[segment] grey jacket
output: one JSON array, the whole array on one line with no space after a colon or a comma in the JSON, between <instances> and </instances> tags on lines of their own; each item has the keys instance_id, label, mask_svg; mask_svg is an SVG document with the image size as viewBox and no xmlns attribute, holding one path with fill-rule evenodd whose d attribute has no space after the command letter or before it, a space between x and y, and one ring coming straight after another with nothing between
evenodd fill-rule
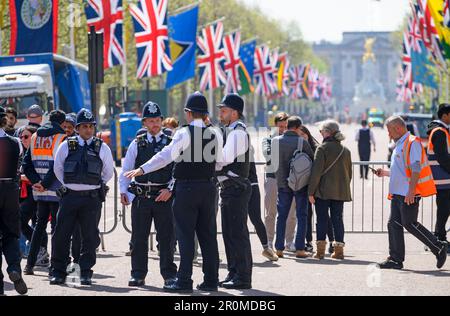
<instances>
[{"instance_id":1,"label":"grey jacket","mask_svg":"<svg viewBox=\"0 0 450 316\"><path fill-rule=\"evenodd\" d=\"M274 160L278 158L278 167L275 173L279 190L289 188L287 179L288 179L290 171L290 162L293 158L293 154L299 149L299 140L301 143L302 151L306 153L311 159L314 159L314 154L309 143L298 136L299 135L292 131L287 131L283 136L275 137L272 141L272 164L276 166L277 164Z\"/></svg>"}]
</instances>

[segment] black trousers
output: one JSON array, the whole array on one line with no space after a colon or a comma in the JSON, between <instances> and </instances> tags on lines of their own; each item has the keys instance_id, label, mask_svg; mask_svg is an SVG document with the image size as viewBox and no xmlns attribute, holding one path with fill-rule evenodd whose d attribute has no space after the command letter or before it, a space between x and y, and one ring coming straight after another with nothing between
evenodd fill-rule
<instances>
[{"instance_id":1,"label":"black trousers","mask_svg":"<svg viewBox=\"0 0 450 316\"><path fill-rule=\"evenodd\" d=\"M435 231L436 235L440 241L447 241L447 234L446 225L450 215L450 189L447 190L438 190L437 195L437 217Z\"/></svg>"},{"instance_id":2,"label":"black trousers","mask_svg":"<svg viewBox=\"0 0 450 316\"><path fill-rule=\"evenodd\" d=\"M371 149L369 148L370 149L359 150L360 161L363 162L369 162L371 158ZM360 168L360 174L361 178L365 178L368 179L369 170L369 166L367 165L361 165Z\"/></svg>"},{"instance_id":3,"label":"black trousers","mask_svg":"<svg viewBox=\"0 0 450 316\"><path fill-rule=\"evenodd\" d=\"M228 270L230 276L243 282L251 283L252 279L252 267L253 263L252 258L250 238L247 224L248 218L248 208L251 192L251 185L248 181L245 187L233 186L221 190L221 196L222 202L221 206L222 224L222 229L227 259Z\"/></svg>"},{"instance_id":4,"label":"black trousers","mask_svg":"<svg viewBox=\"0 0 450 316\"><path fill-rule=\"evenodd\" d=\"M32 194L32 190L28 190L28 194L26 198L20 201L20 209L21 227L22 233L29 242L31 242L34 229L37 223L37 203L34 199ZM48 243L48 237L45 233L43 236L41 247L46 248ZM29 225L31 221L32 225Z\"/></svg>"},{"instance_id":5,"label":"black trousers","mask_svg":"<svg viewBox=\"0 0 450 316\"><path fill-rule=\"evenodd\" d=\"M215 208L214 204L216 200L216 188L212 181L197 182L193 181L191 182L177 182L176 187L176 191L173 206L177 239L179 244L180 254L180 264L177 276L179 284L186 287L192 287L192 270L195 244L194 239L196 234L199 242L203 259L203 266L204 280L207 284L216 286L218 282L219 258L217 238L217 229Z\"/></svg>"},{"instance_id":6,"label":"black trousers","mask_svg":"<svg viewBox=\"0 0 450 316\"><path fill-rule=\"evenodd\" d=\"M71 246L71 253L73 261L73 263L78 264L80 259L81 253L81 229L79 223L77 223L74 230L72 235ZM69 260L70 262L70 257Z\"/></svg>"},{"instance_id":7,"label":"black trousers","mask_svg":"<svg viewBox=\"0 0 450 316\"><path fill-rule=\"evenodd\" d=\"M53 234L55 227L56 219L59 207L59 202L51 202L37 201L37 220L35 229L32 236L29 255L27 259L27 266L34 267L36 263L38 254L41 246L45 240L47 232L46 231L49 218L51 215L51 231Z\"/></svg>"},{"instance_id":8,"label":"black trousers","mask_svg":"<svg viewBox=\"0 0 450 316\"><path fill-rule=\"evenodd\" d=\"M97 192L94 191L90 196L79 196L73 193L69 193L61 199L61 206L57 218L56 226L52 238L52 248L51 265L52 275L56 277L65 277L70 253L70 247L71 237L78 222L81 230L81 253L79 262L81 273L81 277L92 277L93 273L92 269L96 263L96 249L100 244L100 239L98 227L101 214L102 204Z\"/></svg>"},{"instance_id":9,"label":"black trousers","mask_svg":"<svg viewBox=\"0 0 450 316\"><path fill-rule=\"evenodd\" d=\"M153 219L154 221L157 234L157 239L159 240L160 262L160 271L164 280L172 279L176 277L177 267L174 262L174 251L175 243L172 205L173 201L163 202L157 202L153 199L136 198L133 202L131 213L132 226L131 249L132 277L139 279L145 279L148 273L148 266L149 238Z\"/></svg>"},{"instance_id":10,"label":"black trousers","mask_svg":"<svg viewBox=\"0 0 450 316\"><path fill-rule=\"evenodd\" d=\"M391 204L391 214L388 225L390 256L391 259L399 263L403 263L405 260L405 252L404 229L405 229L429 248L433 254L437 255L439 253L441 246L437 238L422 225L418 222L419 206L420 201L418 200L414 205L407 205L404 201L405 197L395 195Z\"/></svg>"},{"instance_id":11,"label":"black trousers","mask_svg":"<svg viewBox=\"0 0 450 316\"><path fill-rule=\"evenodd\" d=\"M2 256L3 254L8 265L7 270L8 273L17 272L21 273L21 268L20 266L21 258L19 242L20 232L19 197L19 188L17 184L13 183L4 184L0 184L0 287L3 286L2 261Z\"/></svg>"},{"instance_id":12,"label":"black trousers","mask_svg":"<svg viewBox=\"0 0 450 316\"><path fill-rule=\"evenodd\" d=\"M256 184L251 186L252 191L248 207L248 214L251 222L255 228L256 232L261 243L263 247L268 247L268 241L267 232L264 224L261 217L261 196L259 186Z\"/></svg>"}]
</instances>

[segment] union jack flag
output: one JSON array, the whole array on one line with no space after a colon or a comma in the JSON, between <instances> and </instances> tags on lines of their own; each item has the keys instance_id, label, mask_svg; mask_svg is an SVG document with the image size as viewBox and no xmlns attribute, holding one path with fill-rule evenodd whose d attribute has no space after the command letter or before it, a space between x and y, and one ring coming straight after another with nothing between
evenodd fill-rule
<instances>
[{"instance_id":1,"label":"union jack flag","mask_svg":"<svg viewBox=\"0 0 450 316\"><path fill-rule=\"evenodd\" d=\"M311 98L315 100L319 100L320 99L319 82L319 71L313 68L311 68L308 76L309 84L309 90L310 88L309 94Z\"/></svg>"},{"instance_id":2,"label":"union jack flag","mask_svg":"<svg viewBox=\"0 0 450 316\"><path fill-rule=\"evenodd\" d=\"M450 28L450 0L445 0L444 3L444 11L443 9L444 17L444 25L448 28Z\"/></svg>"},{"instance_id":3,"label":"union jack flag","mask_svg":"<svg viewBox=\"0 0 450 316\"><path fill-rule=\"evenodd\" d=\"M268 46L264 45L257 48L255 52L255 67L254 74L257 85L256 86L255 92L260 95L264 95L269 97L275 93L274 73L274 69L270 54L270 50Z\"/></svg>"},{"instance_id":4,"label":"union jack flag","mask_svg":"<svg viewBox=\"0 0 450 316\"><path fill-rule=\"evenodd\" d=\"M215 89L227 83L227 77L224 70L224 64L226 59L225 55L225 51L223 47L223 33L224 29L222 21L204 28L201 35L197 40L197 43L201 54L198 59L198 65L200 69L200 90L203 91L210 89Z\"/></svg>"},{"instance_id":5,"label":"union jack flag","mask_svg":"<svg viewBox=\"0 0 450 316\"><path fill-rule=\"evenodd\" d=\"M89 27L94 26L96 31L104 33L104 68L107 69L120 64L124 64L126 58L123 46L123 13L122 0L86 0L85 12L87 17L87 22Z\"/></svg>"},{"instance_id":6,"label":"union jack flag","mask_svg":"<svg viewBox=\"0 0 450 316\"><path fill-rule=\"evenodd\" d=\"M225 50L226 61L224 67L225 72L227 76L227 80L225 88L225 94L234 93L238 93L241 89L241 85L239 71L241 60L240 56L241 36L241 32L237 32L225 36L223 41Z\"/></svg>"},{"instance_id":7,"label":"union jack flag","mask_svg":"<svg viewBox=\"0 0 450 316\"><path fill-rule=\"evenodd\" d=\"M427 3L428 0L415 0L411 2L413 14L418 22L419 29L422 34L422 39L426 48L432 56L436 64L441 67L446 64L445 58L443 52L443 47L438 34L436 27L435 22L432 16Z\"/></svg>"},{"instance_id":8,"label":"union jack flag","mask_svg":"<svg viewBox=\"0 0 450 316\"><path fill-rule=\"evenodd\" d=\"M303 89L302 91L303 76L304 66L300 65L299 66L295 66L291 67L289 71L291 79L290 84L290 94L293 99L299 99L303 98Z\"/></svg>"},{"instance_id":9,"label":"union jack flag","mask_svg":"<svg viewBox=\"0 0 450 316\"><path fill-rule=\"evenodd\" d=\"M408 22L408 34L411 45L414 51L421 53L422 51L421 47L422 37L418 23L416 19L417 18L411 17Z\"/></svg>"},{"instance_id":10,"label":"union jack flag","mask_svg":"<svg viewBox=\"0 0 450 316\"><path fill-rule=\"evenodd\" d=\"M173 67L169 52L167 18L168 0L140 0L138 5L130 4L130 12L133 18L138 59L137 77L140 78L157 76L167 71L171 71Z\"/></svg>"},{"instance_id":11,"label":"union jack flag","mask_svg":"<svg viewBox=\"0 0 450 316\"><path fill-rule=\"evenodd\" d=\"M411 51L411 47L409 37L407 32L404 32L403 39L403 46L402 65L399 76L397 82L397 92L398 96L397 100L400 102L410 102L412 97L413 89L412 66Z\"/></svg>"}]
</instances>

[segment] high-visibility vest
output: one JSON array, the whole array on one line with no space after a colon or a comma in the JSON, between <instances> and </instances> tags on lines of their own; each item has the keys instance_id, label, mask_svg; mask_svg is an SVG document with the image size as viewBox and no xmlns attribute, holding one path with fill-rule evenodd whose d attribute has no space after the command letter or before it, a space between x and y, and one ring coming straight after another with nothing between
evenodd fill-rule
<instances>
[{"instance_id":1,"label":"high-visibility vest","mask_svg":"<svg viewBox=\"0 0 450 316\"><path fill-rule=\"evenodd\" d=\"M403 152L406 169L405 168L406 177L410 183L413 173L411 166L410 156L411 148L414 142L416 142L422 147L421 169L418 183L417 183L415 191L415 196L421 197L423 198L433 196L437 194L437 190L434 181L430 165L429 164L426 152L421 142L420 138L410 135L406 140L403 148ZM389 199L392 200L393 196L389 194Z\"/></svg>"},{"instance_id":2,"label":"high-visibility vest","mask_svg":"<svg viewBox=\"0 0 450 316\"><path fill-rule=\"evenodd\" d=\"M450 174L444 169L442 167L438 162L436 154L434 150L434 145L432 141L434 135L437 131L441 131L445 133L447 137L447 152L450 156L450 134L448 130L442 127L434 129L430 135L428 149L428 158L432 171L434 179L435 184L438 190L443 190L450 189Z\"/></svg>"},{"instance_id":3,"label":"high-visibility vest","mask_svg":"<svg viewBox=\"0 0 450 316\"><path fill-rule=\"evenodd\" d=\"M66 134L59 134L43 137L34 134L32 137L30 146L32 162L35 170L42 180L44 179L49 170L53 169L56 153L60 145L65 140ZM33 195L36 201L59 202L56 192L61 186L61 183L56 179L45 192L40 192L33 190Z\"/></svg>"}]
</instances>

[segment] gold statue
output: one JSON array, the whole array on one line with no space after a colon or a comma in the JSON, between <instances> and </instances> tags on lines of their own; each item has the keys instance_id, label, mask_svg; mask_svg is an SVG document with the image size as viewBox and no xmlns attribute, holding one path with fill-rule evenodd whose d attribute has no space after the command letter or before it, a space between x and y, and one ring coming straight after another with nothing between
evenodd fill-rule
<instances>
[{"instance_id":1,"label":"gold statue","mask_svg":"<svg viewBox=\"0 0 450 316\"><path fill-rule=\"evenodd\" d=\"M376 59L375 55L373 51L373 47L376 41L376 38L369 38L367 39L366 39L364 47L365 47L366 51L363 57L363 62L365 63L371 59L374 63L376 60Z\"/></svg>"}]
</instances>

